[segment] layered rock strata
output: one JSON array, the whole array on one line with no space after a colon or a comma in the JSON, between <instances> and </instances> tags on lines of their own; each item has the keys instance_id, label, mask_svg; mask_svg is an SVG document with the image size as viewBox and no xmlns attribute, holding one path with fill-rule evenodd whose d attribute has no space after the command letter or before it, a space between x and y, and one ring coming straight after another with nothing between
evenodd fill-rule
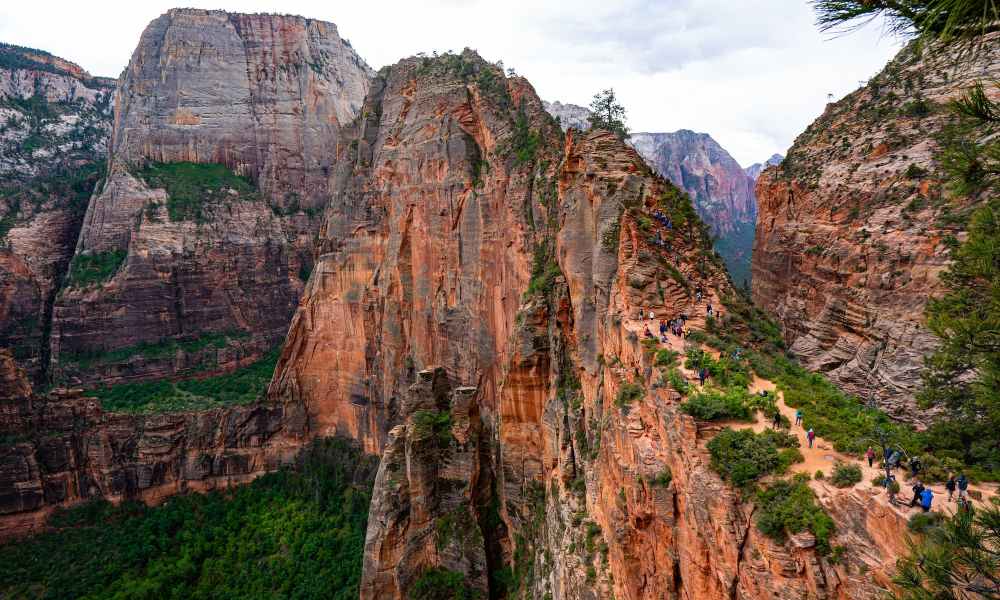
<instances>
[{"instance_id":1,"label":"layered rock strata","mask_svg":"<svg viewBox=\"0 0 1000 600\"><path fill-rule=\"evenodd\" d=\"M370 70L331 24L292 16L231 14L218 11L174 9L150 23L118 84L107 178L87 209L71 272L54 308L51 347L55 380L89 385L188 374L199 369L226 370L257 358L282 339L312 264L312 247L329 194L328 179L340 146L339 127L354 118L367 90Z\"/></svg>"},{"instance_id":2,"label":"layered rock strata","mask_svg":"<svg viewBox=\"0 0 1000 600\"><path fill-rule=\"evenodd\" d=\"M962 237L961 215L971 207L968 199L954 197L942 183L944 177L936 160L940 136L946 136L954 118L947 105L977 81L994 81L1000 74L999 46L993 40L970 62L954 60L954 56L921 54L914 45L906 48L863 88L828 106L823 114L799 137L780 166L766 169L756 184L759 212L753 259L753 296L756 302L779 319L792 352L807 366L901 419L924 424L931 414L918 408L914 399L925 358L937 344L924 322L924 308L930 298L944 291L940 275L948 264L949 242Z\"/></svg>"},{"instance_id":3,"label":"layered rock strata","mask_svg":"<svg viewBox=\"0 0 1000 600\"><path fill-rule=\"evenodd\" d=\"M836 543L848 545L847 560L837 566L818 554L809 539L777 543L759 533L752 522L754 507L711 471L704 444L717 429L700 427L679 409L680 397L664 385L634 329L639 310L667 319L699 309L693 297L697 288L716 301L733 290L688 199L611 134L601 131L560 133L529 86L467 51L460 55L409 59L379 72L348 144L321 241L321 252L269 391L272 400L304 406L313 433L347 435L381 457L366 541L361 598L402 598L453 575L473 594L546 598L875 598L901 545L872 531L900 525L881 513L868 521L840 511ZM674 215L672 230L650 217L655 210Z\"/></svg>"},{"instance_id":4,"label":"layered rock strata","mask_svg":"<svg viewBox=\"0 0 1000 600\"><path fill-rule=\"evenodd\" d=\"M84 396L81 390L57 390L44 395L33 393L24 375L6 351L0 351L0 436L4 441L0 453L0 539L20 535L41 528L52 509L98 498L117 502L128 499L155 503L171 495L191 491L203 491L244 483L293 460L302 444L304 419L297 417L293 407L263 404L223 408L199 412L147 415L111 414L101 410L98 400Z\"/></svg>"},{"instance_id":5,"label":"layered rock strata","mask_svg":"<svg viewBox=\"0 0 1000 600\"><path fill-rule=\"evenodd\" d=\"M0 44L0 347L11 349L16 359L34 381L45 379L48 361L48 326L55 296L72 256L89 196L102 175L107 136L111 126L111 102L114 86L113 80L93 77L72 63L37 50Z\"/></svg>"}]
</instances>

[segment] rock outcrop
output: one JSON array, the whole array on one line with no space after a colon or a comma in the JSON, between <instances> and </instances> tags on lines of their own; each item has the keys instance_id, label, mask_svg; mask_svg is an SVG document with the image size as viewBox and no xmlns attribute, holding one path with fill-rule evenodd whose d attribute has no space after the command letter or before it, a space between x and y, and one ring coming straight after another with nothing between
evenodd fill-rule
<instances>
[{"instance_id":1,"label":"rock outcrop","mask_svg":"<svg viewBox=\"0 0 1000 600\"><path fill-rule=\"evenodd\" d=\"M630 143L657 172L686 191L692 199L700 217L710 226L713 235L718 239L716 247L725 260L734 282L741 285L750 278L750 261L757 210L752 181L743 169L710 135L686 130L681 130L670 133L635 133L630 138Z\"/></svg>"},{"instance_id":2,"label":"rock outcrop","mask_svg":"<svg viewBox=\"0 0 1000 600\"><path fill-rule=\"evenodd\" d=\"M11 350L20 366L37 382L45 378L48 360L48 326L57 289L71 259L91 191L102 176L107 136L111 126L111 99L115 85L111 80L93 77L72 63L37 50L0 44L0 346Z\"/></svg>"},{"instance_id":3,"label":"rock outcrop","mask_svg":"<svg viewBox=\"0 0 1000 600\"><path fill-rule=\"evenodd\" d=\"M18 368L6 350L0 350L0 438L4 439L0 452L0 540L41 528L52 509L99 497L116 502L129 499L154 503L176 493L214 489L244 483L293 460L304 440L303 419L296 416L295 407L262 404L222 408L200 412L147 415L113 414L102 411L96 398L87 398L81 390L57 390L44 395L33 393L23 371Z\"/></svg>"},{"instance_id":4,"label":"rock outcrop","mask_svg":"<svg viewBox=\"0 0 1000 600\"><path fill-rule=\"evenodd\" d=\"M777 154L773 154L771 157L762 163L755 163L745 168L744 171L751 180L755 184L757 180L765 169L771 166L779 165L784 158L784 156Z\"/></svg>"},{"instance_id":5,"label":"rock outcrop","mask_svg":"<svg viewBox=\"0 0 1000 600\"><path fill-rule=\"evenodd\" d=\"M189 374L198 369L226 370L256 358L281 341L312 264L313 243L330 193L328 183L340 145L339 129L354 118L367 90L370 70L330 23L288 16L231 14L218 11L174 9L150 23L118 84L107 178L88 206L70 274L53 310L51 352L55 381L87 385ZM206 336L223 344L205 344Z\"/></svg>"},{"instance_id":6,"label":"rock outcrop","mask_svg":"<svg viewBox=\"0 0 1000 600\"><path fill-rule=\"evenodd\" d=\"M875 598L894 554L844 517L843 540L853 557L838 567L818 554L807 540L780 544L765 537L752 526L753 507L709 469L704 443L713 433L680 411L680 396L664 385L634 328L639 310L669 319L696 308L695 289L716 300L734 291L708 236L685 195L650 169L638 154L606 131L560 133L529 85L467 51L460 55L407 59L378 73L357 123L347 131L320 245L321 251L268 393L272 402L304 407L312 433L348 435L381 457L365 547L361 598L400 599L447 581L490 597L581 598ZM672 228L650 218L655 210L672 214Z\"/></svg>"},{"instance_id":7,"label":"rock outcrop","mask_svg":"<svg viewBox=\"0 0 1000 600\"><path fill-rule=\"evenodd\" d=\"M556 119L563 129L576 129L583 131L590 129L590 123L589 119L592 113L588 108L569 103L564 103L557 101L551 102L543 101L543 106L546 111Z\"/></svg>"},{"instance_id":8,"label":"rock outcrop","mask_svg":"<svg viewBox=\"0 0 1000 600\"><path fill-rule=\"evenodd\" d=\"M939 276L948 263L949 241L963 236L955 215L968 209L966 200L950 197L935 159L939 138L952 119L946 104L978 80L993 81L1000 75L999 45L995 41L982 44L983 52L967 63L945 55L920 55L914 45L906 48L863 88L832 104L797 140L780 166L767 169L757 182L759 213L753 257L753 297L758 304L777 317L792 351L809 369L824 373L841 387L879 405L897 418L923 423L931 414L918 408L914 400L925 358L937 343L925 326L923 312L928 299L944 290Z\"/></svg>"}]
</instances>

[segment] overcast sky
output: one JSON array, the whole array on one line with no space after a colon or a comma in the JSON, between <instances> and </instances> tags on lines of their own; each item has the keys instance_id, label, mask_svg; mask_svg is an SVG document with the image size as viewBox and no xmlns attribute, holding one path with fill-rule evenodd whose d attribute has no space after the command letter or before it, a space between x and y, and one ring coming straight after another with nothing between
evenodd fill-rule
<instances>
[{"instance_id":1,"label":"overcast sky","mask_svg":"<svg viewBox=\"0 0 1000 600\"><path fill-rule=\"evenodd\" d=\"M877 25L835 40L815 30L812 11L805 0L576 0L572 2L501 0L352 0L181 0L178 5L239 11L292 13L333 22L374 69L421 51L475 49L489 61L500 60L529 78L543 99L587 105L597 90L613 86L627 110L632 131L671 131L683 128L709 133L743 165L764 160L775 152L783 153L802 130L821 113L829 94L840 97L877 72L898 49L899 40L883 36ZM0 41L39 48L76 62L95 75L117 76L125 66L146 23L178 3L156 0L86 2L78 0L4 0L0 5Z\"/></svg>"}]
</instances>

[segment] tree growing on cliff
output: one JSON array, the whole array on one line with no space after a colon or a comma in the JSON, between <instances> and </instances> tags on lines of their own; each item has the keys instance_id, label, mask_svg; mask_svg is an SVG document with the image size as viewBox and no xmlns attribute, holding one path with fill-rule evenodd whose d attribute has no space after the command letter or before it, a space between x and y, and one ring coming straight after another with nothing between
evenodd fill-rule
<instances>
[{"instance_id":1,"label":"tree growing on cliff","mask_svg":"<svg viewBox=\"0 0 1000 600\"><path fill-rule=\"evenodd\" d=\"M895 579L899 592L895 595L902 600L953 599L980 598L987 600L1000 600L1000 508L990 507L973 513L964 510L928 530L923 538L912 544L910 555L898 562L898 573Z\"/></svg>"},{"instance_id":2,"label":"tree growing on cliff","mask_svg":"<svg viewBox=\"0 0 1000 600\"><path fill-rule=\"evenodd\" d=\"M591 114L588 118L592 128L601 129L614 133L619 139L623 140L629 136L629 130L625 123L626 115L625 107L618 103L613 87L602 91L594 96L590 106Z\"/></svg>"}]
</instances>

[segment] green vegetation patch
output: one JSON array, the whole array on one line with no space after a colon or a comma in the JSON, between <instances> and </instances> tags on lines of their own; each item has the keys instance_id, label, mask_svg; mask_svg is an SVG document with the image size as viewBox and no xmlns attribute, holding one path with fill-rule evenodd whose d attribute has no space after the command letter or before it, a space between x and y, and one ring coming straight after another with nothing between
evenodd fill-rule
<instances>
[{"instance_id":1,"label":"green vegetation patch","mask_svg":"<svg viewBox=\"0 0 1000 600\"><path fill-rule=\"evenodd\" d=\"M67 280L68 287L83 288L104 282L111 278L119 269L126 259L126 250L115 250L77 255L72 261Z\"/></svg>"},{"instance_id":2,"label":"green vegetation patch","mask_svg":"<svg viewBox=\"0 0 1000 600\"><path fill-rule=\"evenodd\" d=\"M221 164L180 162L163 163L153 162L146 165L136 173L140 177L151 187L165 189L168 195L167 209L170 220L175 222L186 221L205 222L207 218L206 208L214 203L236 198L243 199L254 199L258 197L254 184L249 178L237 175L227 167ZM237 192L235 198L229 191Z\"/></svg>"},{"instance_id":3,"label":"green vegetation patch","mask_svg":"<svg viewBox=\"0 0 1000 600\"><path fill-rule=\"evenodd\" d=\"M758 434L749 429L737 430L726 428L709 441L707 446L711 456L711 465L714 470L738 487L744 488L771 473L784 473L791 464L802 461L803 457L798 450L799 442L794 436L779 431L767 430Z\"/></svg>"},{"instance_id":4,"label":"green vegetation patch","mask_svg":"<svg viewBox=\"0 0 1000 600\"><path fill-rule=\"evenodd\" d=\"M418 410L412 415L412 419L416 441L434 440L441 446L449 446L453 439L452 426L452 417L450 412L433 410Z\"/></svg>"},{"instance_id":5,"label":"green vegetation patch","mask_svg":"<svg viewBox=\"0 0 1000 600\"><path fill-rule=\"evenodd\" d=\"M753 413L748 404L751 395L744 389L733 387L720 389L714 386L710 386L691 395L689 399L681 404L682 411L698 419L708 421L733 419L743 421L753 421Z\"/></svg>"},{"instance_id":6,"label":"green vegetation patch","mask_svg":"<svg viewBox=\"0 0 1000 600\"><path fill-rule=\"evenodd\" d=\"M339 439L316 440L303 454L296 466L260 477L248 485L225 491L174 497L153 509L131 501L115 508L103 500L56 513L50 520L53 531L0 546L0 597L53 599L140 598L185 599L238 598L281 598L354 600L358 597L368 510L378 459L363 454L350 443Z\"/></svg>"},{"instance_id":7,"label":"green vegetation patch","mask_svg":"<svg viewBox=\"0 0 1000 600\"><path fill-rule=\"evenodd\" d=\"M409 600L477 600L483 597L481 592L469 586L466 582L465 576L461 573L442 568L434 568L423 571L413 584L408 596Z\"/></svg>"},{"instance_id":8,"label":"green vegetation patch","mask_svg":"<svg viewBox=\"0 0 1000 600\"><path fill-rule=\"evenodd\" d=\"M789 480L779 480L757 493L756 523L759 530L776 541L784 542L788 535L809 531L815 536L817 550L824 554L830 551L830 538L834 531L834 522L816 502L816 498L808 483L808 476L799 475Z\"/></svg>"},{"instance_id":9,"label":"green vegetation patch","mask_svg":"<svg viewBox=\"0 0 1000 600\"><path fill-rule=\"evenodd\" d=\"M839 488L843 488L850 487L861 481L862 477L862 471L859 465L847 463L839 462L834 466L834 468L830 478L832 483Z\"/></svg>"},{"instance_id":10,"label":"green vegetation patch","mask_svg":"<svg viewBox=\"0 0 1000 600\"><path fill-rule=\"evenodd\" d=\"M197 379L191 379L174 382L166 380L123 384L99 388L88 393L99 398L105 411L133 413L154 413L203 410L221 406L250 404L260 399L271 379L281 350L276 348L259 360L247 366L226 374Z\"/></svg>"},{"instance_id":11,"label":"green vegetation patch","mask_svg":"<svg viewBox=\"0 0 1000 600\"><path fill-rule=\"evenodd\" d=\"M622 408L629 405L633 402L639 400L644 396L645 392L642 386L634 383L624 383L619 390L615 402L618 407Z\"/></svg>"},{"instance_id":12,"label":"green vegetation patch","mask_svg":"<svg viewBox=\"0 0 1000 600\"><path fill-rule=\"evenodd\" d=\"M223 349L231 340L247 339L250 335L247 331L236 330L231 331L206 333L192 339L182 340L171 338L161 340L154 342L144 342L132 346L104 352L88 352L66 353L62 359L69 363L73 363L81 369L85 369L96 365L122 363L139 356L148 359L156 359L174 356L178 351L186 353L195 353L207 348Z\"/></svg>"}]
</instances>

